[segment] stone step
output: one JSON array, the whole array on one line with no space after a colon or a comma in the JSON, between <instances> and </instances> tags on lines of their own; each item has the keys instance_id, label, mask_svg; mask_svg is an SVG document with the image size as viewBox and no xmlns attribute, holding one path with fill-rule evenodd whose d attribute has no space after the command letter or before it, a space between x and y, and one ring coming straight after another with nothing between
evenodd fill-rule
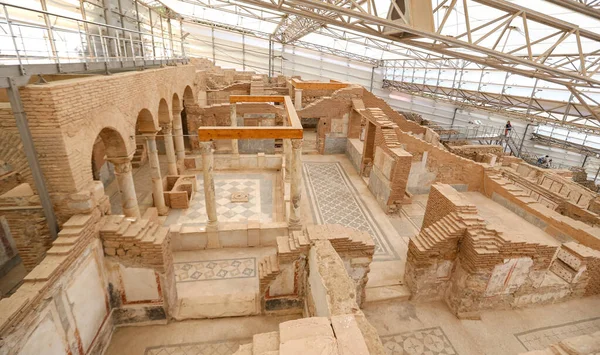
<instances>
[{"instance_id":1,"label":"stone step","mask_svg":"<svg viewBox=\"0 0 600 355\"><path fill-rule=\"evenodd\" d=\"M402 301L406 301L410 299L411 293L407 286L403 285L389 285L391 286L369 287L366 288L366 297L365 302L370 303L381 302L391 300Z\"/></svg>"},{"instance_id":2,"label":"stone step","mask_svg":"<svg viewBox=\"0 0 600 355\"><path fill-rule=\"evenodd\" d=\"M290 253L291 251L289 245L289 240L288 242L289 237L284 236L281 236L277 237L277 244L278 252L279 254Z\"/></svg>"},{"instance_id":3,"label":"stone step","mask_svg":"<svg viewBox=\"0 0 600 355\"><path fill-rule=\"evenodd\" d=\"M249 344L240 345L240 346L236 352L232 355L253 355L253 344L251 343Z\"/></svg>"},{"instance_id":4,"label":"stone step","mask_svg":"<svg viewBox=\"0 0 600 355\"><path fill-rule=\"evenodd\" d=\"M268 257L269 260L272 268L272 272L277 273L280 271L278 259L276 254L273 254Z\"/></svg>"},{"instance_id":5,"label":"stone step","mask_svg":"<svg viewBox=\"0 0 600 355\"><path fill-rule=\"evenodd\" d=\"M269 352L274 351L278 352L279 348L279 343L280 339L279 336L279 332L276 331L274 332L255 334L253 337L252 347L252 351L254 355L262 355Z\"/></svg>"}]
</instances>

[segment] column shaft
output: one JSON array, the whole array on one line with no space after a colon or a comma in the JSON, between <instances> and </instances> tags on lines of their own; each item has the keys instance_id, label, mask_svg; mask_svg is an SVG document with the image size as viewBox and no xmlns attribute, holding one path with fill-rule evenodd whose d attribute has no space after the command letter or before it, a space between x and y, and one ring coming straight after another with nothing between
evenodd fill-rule
<instances>
[{"instance_id":1,"label":"column shaft","mask_svg":"<svg viewBox=\"0 0 600 355\"><path fill-rule=\"evenodd\" d=\"M176 154L176 160L185 159L185 151L182 122L181 112L173 112L173 131Z\"/></svg>"},{"instance_id":2,"label":"column shaft","mask_svg":"<svg viewBox=\"0 0 600 355\"><path fill-rule=\"evenodd\" d=\"M140 217L140 213L137 200L132 172L131 160L127 159L125 160L115 161L111 161L115 168L115 173L120 194L121 202L124 215L128 217Z\"/></svg>"},{"instance_id":3,"label":"column shaft","mask_svg":"<svg viewBox=\"0 0 600 355\"><path fill-rule=\"evenodd\" d=\"M294 106L296 110L298 110L302 109L302 89L294 89L295 93Z\"/></svg>"},{"instance_id":4,"label":"column shaft","mask_svg":"<svg viewBox=\"0 0 600 355\"><path fill-rule=\"evenodd\" d=\"M300 206L302 182L302 161L301 157L302 151L302 139L292 139L292 160L291 173L290 192L291 196L289 220L288 223L290 229L301 229L302 227L300 220Z\"/></svg>"},{"instance_id":5,"label":"column shaft","mask_svg":"<svg viewBox=\"0 0 600 355\"><path fill-rule=\"evenodd\" d=\"M171 125L166 125L162 127L162 131L164 139L167 158L168 164L168 175L178 175L174 145Z\"/></svg>"},{"instance_id":6,"label":"column shaft","mask_svg":"<svg viewBox=\"0 0 600 355\"><path fill-rule=\"evenodd\" d=\"M234 103L230 103L230 113L231 127L237 127L237 115L236 106L238 106ZM233 139L231 140L232 146L232 153L235 154L239 154L238 144L238 140L237 139Z\"/></svg>"},{"instance_id":7,"label":"column shaft","mask_svg":"<svg viewBox=\"0 0 600 355\"><path fill-rule=\"evenodd\" d=\"M149 164L151 169L152 187L153 196L154 200L154 204L158 211L159 215L164 215L168 212L168 208L166 206L164 198L162 175L161 177L160 167L158 155L156 144L155 135L154 134L150 135L145 135L144 137L146 140L148 155Z\"/></svg>"},{"instance_id":8,"label":"column shaft","mask_svg":"<svg viewBox=\"0 0 600 355\"><path fill-rule=\"evenodd\" d=\"M290 181L291 174L292 160L292 144L291 139L283 139L283 145L285 164L285 181Z\"/></svg>"},{"instance_id":9,"label":"column shaft","mask_svg":"<svg viewBox=\"0 0 600 355\"><path fill-rule=\"evenodd\" d=\"M208 219L207 226L207 230L212 229L217 229L218 225L215 193L213 172L214 168L214 159L212 146L212 142L201 142L202 161L205 198L205 202Z\"/></svg>"}]
</instances>

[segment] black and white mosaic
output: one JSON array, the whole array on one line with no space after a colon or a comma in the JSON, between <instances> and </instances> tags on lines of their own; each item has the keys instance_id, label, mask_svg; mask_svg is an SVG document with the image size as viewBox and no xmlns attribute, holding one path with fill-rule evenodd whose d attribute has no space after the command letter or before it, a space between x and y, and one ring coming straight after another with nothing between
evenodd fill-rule
<instances>
[{"instance_id":1,"label":"black and white mosaic","mask_svg":"<svg viewBox=\"0 0 600 355\"><path fill-rule=\"evenodd\" d=\"M236 352L240 345L251 343L253 339L246 339L244 340L235 340L205 343L189 343L169 345L150 347L146 348L144 355L230 355Z\"/></svg>"},{"instance_id":2,"label":"black and white mosaic","mask_svg":"<svg viewBox=\"0 0 600 355\"><path fill-rule=\"evenodd\" d=\"M562 340L572 337L589 334L600 331L600 317L586 319L552 326L533 329L525 332L514 334L515 336L528 351L546 349L552 344L560 342Z\"/></svg>"},{"instance_id":3,"label":"black and white mosaic","mask_svg":"<svg viewBox=\"0 0 600 355\"><path fill-rule=\"evenodd\" d=\"M398 334L386 336L381 336L384 347L389 355L453 355L458 354L448 338L440 327L428 328L405 332Z\"/></svg>"},{"instance_id":4,"label":"black and white mosaic","mask_svg":"<svg viewBox=\"0 0 600 355\"><path fill-rule=\"evenodd\" d=\"M360 198L358 193L340 164L336 162L329 163L317 162L303 162L303 171L308 193L308 198L317 224L338 224L367 232L373 237L375 245L375 257L379 259L393 259L398 257L383 234L373 217Z\"/></svg>"},{"instance_id":5,"label":"black and white mosaic","mask_svg":"<svg viewBox=\"0 0 600 355\"><path fill-rule=\"evenodd\" d=\"M187 282L233 279L240 278L252 278L256 276L256 258L253 257L249 258L244 258L217 260L211 260L182 262L174 263L175 276L178 283Z\"/></svg>"}]
</instances>

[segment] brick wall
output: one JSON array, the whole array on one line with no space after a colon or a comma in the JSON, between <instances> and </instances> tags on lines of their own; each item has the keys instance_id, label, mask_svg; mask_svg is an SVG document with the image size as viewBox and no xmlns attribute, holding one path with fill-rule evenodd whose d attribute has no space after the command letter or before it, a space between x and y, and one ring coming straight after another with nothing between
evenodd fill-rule
<instances>
[{"instance_id":1,"label":"brick wall","mask_svg":"<svg viewBox=\"0 0 600 355\"><path fill-rule=\"evenodd\" d=\"M27 271L30 271L44 259L47 250L52 246L52 242L41 205L37 195L32 196L0 198L0 214L5 217L18 252Z\"/></svg>"}]
</instances>

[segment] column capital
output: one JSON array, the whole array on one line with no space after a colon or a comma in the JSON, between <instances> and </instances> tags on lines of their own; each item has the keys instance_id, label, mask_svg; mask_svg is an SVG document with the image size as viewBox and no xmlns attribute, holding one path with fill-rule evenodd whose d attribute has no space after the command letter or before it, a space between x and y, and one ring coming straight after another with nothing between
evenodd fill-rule
<instances>
[{"instance_id":1,"label":"column capital","mask_svg":"<svg viewBox=\"0 0 600 355\"><path fill-rule=\"evenodd\" d=\"M291 141L293 149L298 149L302 148L302 145L303 139L291 139Z\"/></svg>"},{"instance_id":2,"label":"column capital","mask_svg":"<svg viewBox=\"0 0 600 355\"><path fill-rule=\"evenodd\" d=\"M163 123L165 124L161 124L160 126L163 133L164 134L171 134L172 132L172 124L170 123Z\"/></svg>"},{"instance_id":3,"label":"column capital","mask_svg":"<svg viewBox=\"0 0 600 355\"><path fill-rule=\"evenodd\" d=\"M129 160L124 162L120 162L118 163L111 160L108 161L114 162L113 163L116 175L117 174L124 174L131 173L132 169L132 166Z\"/></svg>"},{"instance_id":4,"label":"column capital","mask_svg":"<svg viewBox=\"0 0 600 355\"><path fill-rule=\"evenodd\" d=\"M121 157L107 157L107 160L113 164L114 165L121 165L126 164L131 162L132 158L132 156L125 156Z\"/></svg>"},{"instance_id":5,"label":"column capital","mask_svg":"<svg viewBox=\"0 0 600 355\"><path fill-rule=\"evenodd\" d=\"M201 153L203 154L207 154L211 153L212 155L213 147L213 142L211 141L207 142L200 142Z\"/></svg>"}]
</instances>

